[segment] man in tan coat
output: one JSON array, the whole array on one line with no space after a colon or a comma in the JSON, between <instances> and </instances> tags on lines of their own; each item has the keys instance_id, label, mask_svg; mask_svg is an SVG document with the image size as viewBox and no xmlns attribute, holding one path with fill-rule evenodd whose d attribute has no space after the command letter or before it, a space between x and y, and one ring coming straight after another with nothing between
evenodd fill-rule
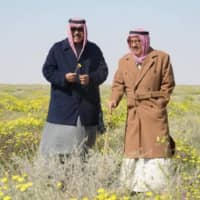
<instances>
[{"instance_id":1,"label":"man in tan coat","mask_svg":"<svg viewBox=\"0 0 200 200\"><path fill-rule=\"evenodd\" d=\"M157 190L162 190L165 186L166 179L160 169L160 165L165 170L169 172L170 162L169 156L170 158L174 152L175 143L169 134L168 119L166 107L169 101L172 92L175 86L174 76L170 59L168 54L162 51L154 50L150 45L149 32L141 29L137 29L129 32L129 35L127 41L131 52L127 54L120 59L118 68L115 74L113 82L111 100L109 103L109 108L111 112L115 108L116 108L124 94L126 94L128 111L126 124L124 152L125 156L122 163L121 180L129 189L135 192L142 192L147 191L151 188Z\"/></svg>"}]
</instances>

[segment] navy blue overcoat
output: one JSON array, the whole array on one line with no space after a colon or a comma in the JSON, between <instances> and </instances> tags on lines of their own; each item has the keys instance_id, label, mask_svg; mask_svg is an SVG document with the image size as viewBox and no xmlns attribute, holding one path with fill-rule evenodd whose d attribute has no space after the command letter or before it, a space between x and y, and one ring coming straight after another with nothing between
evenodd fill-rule
<instances>
[{"instance_id":1,"label":"navy blue overcoat","mask_svg":"<svg viewBox=\"0 0 200 200\"><path fill-rule=\"evenodd\" d=\"M43 74L46 79L51 83L51 95L48 114L47 121L58 124L71 125L76 125L77 119L79 115L81 122L84 126L97 125L98 123L98 115L100 106L100 102L99 85L105 81L107 77L108 73L108 68L102 53L99 47L94 43L88 41L85 47L84 51L79 60L78 61L69 44L68 39L66 39L59 42L55 43L49 52L45 62L43 66ZM89 84L86 86L81 85L77 76L77 83L69 83L65 78L65 74L70 72L74 72L78 63L82 64L77 73L80 74L88 74L90 79Z\"/></svg>"}]
</instances>

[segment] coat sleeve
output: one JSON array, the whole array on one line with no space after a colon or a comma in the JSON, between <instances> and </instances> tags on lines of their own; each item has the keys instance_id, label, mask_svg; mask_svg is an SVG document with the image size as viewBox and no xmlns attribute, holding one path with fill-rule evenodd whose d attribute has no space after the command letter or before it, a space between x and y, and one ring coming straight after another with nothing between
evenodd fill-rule
<instances>
[{"instance_id":1,"label":"coat sleeve","mask_svg":"<svg viewBox=\"0 0 200 200\"><path fill-rule=\"evenodd\" d=\"M120 101L124 94L125 88L124 80L123 75L122 68L121 70L122 66L120 63L122 62L119 62L119 66L116 72L115 73L112 85L111 101L117 102L115 103L118 105Z\"/></svg>"},{"instance_id":2,"label":"coat sleeve","mask_svg":"<svg viewBox=\"0 0 200 200\"><path fill-rule=\"evenodd\" d=\"M162 71L162 75L160 91L165 93L166 94L166 98L162 98L161 101L163 101L162 104L166 106L168 104L170 97L171 93L172 93L175 86L174 74L173 71L172 64L171 64L169 55L166 55L164 58Z\"/></svg>"},{"instance_id":3,"label":"coat sleeve","mask_svg":"<svg viewBox=\"0 0 200 200\"><path fill-rule=\"evenodd\" d=\"M65 73L60 71L59 70L58 68L56 59L55 54L55 44L50 50L48 54L42 70L43 74L47 81L48 81L52 84L61 87L65 87L67 86L67 82L65 78Z\"/></svg>"},{"instance_id":4,"label":"coat sleeve","mask_svg":"<svg viewBox=\"0 0 200 200\"><path fill-rule=\"evenodd\" d=\"M97 66L96 70L90 73L90 80L91 84L99 85L105 81L108 75L108 68L102 53L100 49L96 46L96 52Z\"/></svg>"}]
</instances>

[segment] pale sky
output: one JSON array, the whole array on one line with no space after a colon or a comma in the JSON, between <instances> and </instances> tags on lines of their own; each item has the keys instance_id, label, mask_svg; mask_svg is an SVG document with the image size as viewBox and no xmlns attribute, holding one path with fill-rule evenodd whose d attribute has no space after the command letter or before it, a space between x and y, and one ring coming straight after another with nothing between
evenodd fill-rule
<instances>
[{"instance_id":1,"label":"pale sky","mask_svg":"<svg viewBox=\"0 0 200 200\"><path fill-rule=\"evenodd\" d=\"M162 50L170 54L171 60L174 69L176 84L200 84L200 11L200 1L196 0L170 0L166 1L160 0L75 0L28 0L0 0L0 36L1 40L0 45L0 83L47 83L41 72L42 67L50 47L56 42L66 38L66 28L69 18L74 17L86 18L88 30L88 39L98 44L103 53L109 68L109 75L106 83L111 83L118 64L118 60L129 51L126 40L129 30L136 28L143 28L150 31L151 42L151 46L156 49Z\"/></svg>"}]
</instances>

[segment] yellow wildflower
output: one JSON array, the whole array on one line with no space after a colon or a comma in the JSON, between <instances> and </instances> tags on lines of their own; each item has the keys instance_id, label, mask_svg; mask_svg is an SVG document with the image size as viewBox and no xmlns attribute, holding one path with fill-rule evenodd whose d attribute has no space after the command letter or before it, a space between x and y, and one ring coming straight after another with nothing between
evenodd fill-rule
<instances>
[{"instance_id":1,"label":"yellow wildflower","mask_svg":"<svg viewBox=\"0 0 200 200\"><path fill-rule=\"evenodd\" d=\"M61 182L57 182L57 185L56 185L58 189L61 189L63 187L63 183Z\"/></svg>"},{"instance_id":2,"label":"yellow wildflower","mask_svg":"<svg viewBox=\"0 0 200 200\"><path fill-rule=\"evenodd\" d=\"M99 193L104 193L105 191L105 189L104 188L100 188L96 191Z\"/></svg>"},{"instance_id":3,"label":"yellow wildflower","mask_svg":"<svg viewBox=\"0 0 200 200\"><path fill-rule=\"evenodd\" d=\"M116 194L112 194L109 198L111 200L117 200L117 198Z\"/></svg>"},{"instance_id":4,"label":"yellow wildflower","mask_svg":"<svg viewBox=\"0 0 200 200\"><path fill-rule=\"evenodd\" d=\"M24 185L23 184L20 188L20 191L23 192L27 190L27 187Z\"/></svg>"},{"instance_id":5,"label":"yellow wildflower","mask_svg":"<svg viewBox=\"0 0 200 200\"><path fill-rule=\"evenodd\" d=\"M9 182L8 181L8 178L6 177L3 178L2 179L1 177L0 182L5 183Z\"/></svg>"},{"instance_id":6,"label":"yellow wildflower","mask_svg":"<svg viewBox=\"0 0 200 200\"><path fill-rule=\"evenodd\" d=\"M150 197L154 194L150 191L148 191L147 193L146 191L146 196Z\"/></svg>"},{"instance_id":7,"label":"yellow wildflower","mask_svg":"<svg viewBox=\"0 0 200 200\"><path fill-rule=\"evenodd\" d=\"M154 198L154 200L161 200L161 199L160 195L156 195Z\"/></svg>"},{"instance_id":8,"label":"yellow wildflower","mask_svg":"<svg viewBox=\"0 0 200 200\"><path fill-rule=\"evenodd\" d=\"M11 197L7 195L8 196L4 196L3 200L11 200Z\"/></svg>"},{"instance_id":9,"label":"yellow wildflower","mask_svg":"<svg viewBox=\"0 0 200 200\"><path fill-rule=\"evenodd\" d=\"M24 182L25 181L24 177L18 177L17 181L20 183Z\"/></svg>"},{"instance_id":10,"label":"yellow wildflower","mask_svg":"<svg viewBox=\"0 0 200 200\"><path fill-rule=\"evenodd\" d=\"M20 190L22 192L26 191L27 189L33 185L33 183L32 182L28 182L24 184L20 184L16 185L16 189Z\"/></svg>"},{"instance_id":11,"label":"yellow wildflower","mask_svg":"<svg viewBox=\"0 0 200 200\"><path fill-rule=\"evenodd\" d=\"M8 186L6 185L2 185L1 188L1 190L5 190L4 191L8 190Z\"/></svg>"},{"instance_id":12,"label":"yellow wildflower","mask_svg":"<svg viewBox=\"0 0 200 200\"><path fill-rule=\"evenodd\" d=\"M12 180L17 181L19 177L18 175L13 175L12 178Z\"/></svg>"},{"instance_id":13,"label":"yellow wildflower","mask_svg":"<svg viewBox=\"0 0 200 200\"><path fill-rule=\"evenodd\" d=\"M4 194L1 190L0 192L0 197L3 197L4 195Z\"/></svg>"},{"instance_id":14,"label":"yellow wildflower","mask_svg":"<svg viewBox=\"0 0 200 200\"><path fill-rule=\"evenodd\" d=\"M130 197L126 196L125 197L124 195L122 200L130 200Z\"/></svg>"}]
</instances>

